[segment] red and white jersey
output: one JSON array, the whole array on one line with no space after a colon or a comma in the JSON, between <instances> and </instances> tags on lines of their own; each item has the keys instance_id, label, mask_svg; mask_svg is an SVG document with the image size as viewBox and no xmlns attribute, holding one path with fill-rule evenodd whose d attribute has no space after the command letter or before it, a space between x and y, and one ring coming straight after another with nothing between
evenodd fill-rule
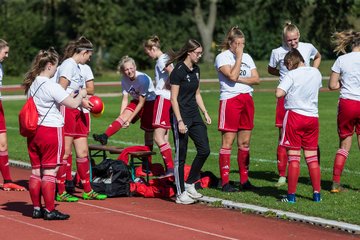
<instances>
[{"instance_id":1,"label":"red and white jersey","mask_svg":"<svg viewBox=\"0 0 360 240\"><path fill-rule=\"evenodd\" d=\"M33 96L34 101L36 105L39 115L38 124L41 125L51 127L62 127L64 124L64 119L60 111L60 103L69 95L59 84L55 83L46 77L38 76L34 81L30 87L28 93L28 97ZM34 97L34 92L38 89L38 90ZM45 83L42 85L40 84Z\"/></svg>"},{"instance_id":2,"label":"red and white jersey","mask_svg":"<svg viewBox=\"0 0 360 240\"><path fill-rule=\"evenodd\" d=\"M165 88L165 84L169 77L169 73L165 70L167 61L168 61L169 57L167 54L162 54L157 60L155 67L155 78L156 86L155 91L156 95L159 95L166 99L170 100L170 90L169 90Z\"/></svg>"},{"instance_id":3,"label":"red and white jersey","mask_svg":"<svg viewBox=\"0 0 360 240\"><path fill-rule=\"evenodd\" d=\"M322 85L322 78L321 74L317 68L311 67L297 67L299 68L289 71L288 73L280 83L278 87L286 92L285 99L285 110L291 110L299 114L307 116L318 117L318 98L319 90Z\"/></svg>"},{"instance_id":4,"label":"red and white jersey","mask_svg":"<svg viewBox=\"0 0 360 240\"><path fill-rule=\"evenodd\" d=\"M58 79L60 79L60 77L65 77L69 82L69 84L66 90L68 93L72 93L74 91L84 87L85 85L85 79L82 75L81 73L80 64L77 64L73 58L69 58L64 61L63 61L58 70L58 74L57 75Z\"/></svg>"},{"instance_id":5,"label":"red and white jersey","mask_svg":"<svg viewBox=\"0 0 360 240\"><path fill-rule=\"evenodd\" d=\"M0 62L0 89L2 86L3 72L2 64ZM1 92L0 90L0 101L2 99Z\"/></svg>"},{"instance_id":6,"label":"red and white jersey","mask_svg":"<svg viewBox=\"0 0 360 240\"><path fill-rule=\"evenodd\" d=\"M215 63L215 67L217 71L220 84L220 100L228 99L236 96L242 93L249 93L253 92L253 88L251 86L244 84L235 82L230 80L220 72L219 68L226 65L230 65L231 67L235 65L236 57L230 50L226 50L216 56ZM243 53L240 73L239 77L251 77L251 70L255 69L256 67L254 62L250 55L246 53Z\"/></svg>"},{"instance_id":7,"label":"red and white jersey","mask_svg":"<svg viewBox=\"0 0 360 240\"><path fill-rule=\"evenodd\" d=\"M355 100L360 101L360 52L352 52L347 54L339 56L332 67L332 71L341 74L341 79L340 98Z\"/></svg>"},{"instance_id":8,"label":"red and white jersey","mask_svg":"<svg viewBox=\"0 0 360 240\"><path fill-rule=\"evenodd\" d=\"M131 98L138 100L140 96L144 96L146 99L146 101L151 101L155 100L156 97L155 90L153 83L150 77L144 73L137 71L136 70L136 75L135 80L131 81L128 77L124 76L123 77L121 82L122 88L122 93L125 95L129 94L133 97Z\"/></svg>"},{"instance_id":9,"label":"red and white jersey","mask_svg":"<svg viewBox=\"0 0 360 240\"><path fill-rule=\"evenodd\" d=\"M284 58L290 49L286 47L282 46L272 50L269 63L268 65L273 68L279 68L280 77L279 80L281 82L285 76L287 74L288 70L284 64ZM309 43L299 42L297 50L298 50L304 59L305 62L304 62L306 66L310 66L310 60L314 58L318 51L313 45Z\"/></svg>"},{"instance_id":10,"label":"red and white jersey","mask_svg":"<svg viewBox=\"0 0 360 240\"><path fill-rule=\"evenodd\" d=\"M85 79L85 86L84 84L83 88L86 88L86 82L94 80L94 76L92 71L89 65L85 64L79 64L80 69L82 77ZM85 113L89 113L90 111L85 108L82 108L82 111Z\"/></svg>"}]
</instances>

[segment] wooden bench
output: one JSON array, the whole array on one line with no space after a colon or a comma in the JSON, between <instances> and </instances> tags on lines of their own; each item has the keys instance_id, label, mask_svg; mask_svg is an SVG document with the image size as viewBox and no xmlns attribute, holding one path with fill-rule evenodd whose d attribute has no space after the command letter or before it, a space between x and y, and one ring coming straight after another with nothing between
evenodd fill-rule
<instances>
[{"instance_id":1,"label":"wooden bench","mask_svg":"<svg viewBox=\"0 0 360 240\"><path fill-rule=\"evenodd\" d=\"M149 181L149 177L150 167L148 163L148 161L143 161L143 158L148 158L148 157L156 154L155 152L149 151L137 151L135 152L129 152L130 159L129 162L128 166L129 165L132 178L132 180L135 180L136 176L135 171L136 166L141 165L144 163L146 170L146 179L147 183ZM102 161L106 159L108 155L107 153L112 154L116 154L117 156L123 152L124 148L119 147L115 146L99 145L92 144L88 146L90 159L93 162L95 158L102 158ZM92 176L90 176L90 179L92 179ZM90 173L91 175L91 170Z\"/></svg>"}]
</instances>

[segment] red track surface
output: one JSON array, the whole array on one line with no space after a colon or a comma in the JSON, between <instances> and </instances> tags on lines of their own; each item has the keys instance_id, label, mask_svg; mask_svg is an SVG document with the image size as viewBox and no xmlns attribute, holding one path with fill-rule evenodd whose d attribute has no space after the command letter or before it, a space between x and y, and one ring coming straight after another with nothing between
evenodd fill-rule
<instances>
[{"instance_id":1,"label":"red track surface","mask_svg":"<svg viewBox=\"0 0 360 240\"><path fill-rule=\"evenodd\" d=\"M150 240L197 239L209 240L214 239L323 239L329 240L334 239L356 239L358 236L301 223L290 222L250 214L246 214L233 210L214 208L199 204L187 206L176 204L174 202L160 199L147 199L139 197L125 198L114 198L103 201L85 201L81 200L77 203L59 203L57 209L71 215L70 221L46 221L39 219L31 219L32 207L28 192L10 192L0 191L0 239L25 239L29 240L54 239L142 239ZM26 183L31 171L12 167L12 173L14 180L20 180L19 183Z\"/></svg>"}]
</instances>

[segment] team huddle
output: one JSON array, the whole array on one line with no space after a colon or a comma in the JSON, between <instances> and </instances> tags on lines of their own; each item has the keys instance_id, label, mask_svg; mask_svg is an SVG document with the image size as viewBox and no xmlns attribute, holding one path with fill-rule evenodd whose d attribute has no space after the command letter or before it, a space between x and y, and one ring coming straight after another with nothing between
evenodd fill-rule
<instances>
[{"instance_id":1,"label":"team huddle","mask_svg":"<svg viewBox=\"0 0 360 240\"><path fill-rule=\"evenodd\" d=\"M155 35L143 42L144 51L151 59L156 60L154 85L152 79L146 74L137 70L135 60L128 56L122 57L117 68L121 75L122 99L119 116L101 133L93 135L94 140L106 145L111 136L140 119L140 127L144 132L144 144L152 151L154 140L159 149L166 169L163 177L174 177L176 189L176 204L192 204L203 195L196 190L195 184L199 179L201 170L210 153L210 149L206 125L212 122L200 93L200 69L197 64L202 56L203 48L197 40L189 39L179 51L162 52L159 38ZM79 198L72 195L74 188L72 177L72 150L75 149L77 173L83 188L82 199L104 200L108 197L93 190L90 183L90 163L88 153L88 136L90 132L90 111L93 105L89 99L94 93L94 77L90 67L86 64L90 59L93 52L93 44L83 36L67 45L61 58L53 48L39 51L22 83L26 95L33 98L39 115L38 128L35 134L27 139L28 151L32 168L29 184L29 192L34 208L32 217L48 220L67 220L70 216L55 210L55 202L76 202ZM272 50L267 72L280 78L275 94L277 98L275 126L279 128L277 155L279 178L275 186L288 185L288 192L282 202L296 203L296 191L300 170L301 148L304 153L313 189L313 201L320 202L321 178L318 140L319 136L318 95L323 81L318 68L321 62L321 55L312 44L299 41L300 32L294 24L286 23L283 32L283 45ZM220 98L218 114L218 129L221 133L221 147L219 151L219 166L222 192L243 191L257 189L249 180L250 143L254 122L255 107L252 95L254 85L261 83L254 60L244 51L246 37L238 27L231 27L220 46L221 52L214 59L220 85ZM348 31L334 33L335 52L343 53L333 64L328 88L332 90L340 89L337 121L340 144L334 160L332 193L338 193L344 190L339 181L351 146L351 139L354 132L360 136L360 32ZM25 191L24 188L12 182L9 168L6 129L3 107L0 98L0 169L4 179L3 190ZM237 159L239 171L240 187L235 187L229 179L232 144L237 139ZM195 144L196 152L188 177L184 179L184 169L187 156L189 136ZM2 62L8 56L9 44L0 38L0 86L3 78ZM173 155L169 139L170 128L172 129L175 151ZM345 53L350 47L352 52Z\"/></svg>"}]
</instances>

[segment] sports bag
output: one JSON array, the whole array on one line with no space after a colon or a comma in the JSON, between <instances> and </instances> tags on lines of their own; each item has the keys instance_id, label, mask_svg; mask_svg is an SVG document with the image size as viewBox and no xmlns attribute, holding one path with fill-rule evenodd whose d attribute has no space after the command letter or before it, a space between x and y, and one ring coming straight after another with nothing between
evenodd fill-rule
<instances>
[{"instance_id":1,"label":"sports bag","mask_svg":"<svg viewBox=\"0 0 360 240\"><path fill-rule=\"evenodd\" d=\"M130 196L130 187L131 175L127 165L122 161L108 159L104 159L101 163L92 167L93 178L91 184L94 191L100 193L105 194L109 197L124 196Z\"/></svg>"},{"instance_id":2,"label":"sports bag","mask_svg":"<svg viewBox=\"0 0 360 240\"><path fill-rule=\"evenodd\" d=\"M34 95L29 97L20 111L18 118L19 118L19 130L21 135L25 137L31 137L35 135L38 125L38 112L33 97L45 82L43 82L38 88L35 92Z\"/></svg>"}]
</instances>

